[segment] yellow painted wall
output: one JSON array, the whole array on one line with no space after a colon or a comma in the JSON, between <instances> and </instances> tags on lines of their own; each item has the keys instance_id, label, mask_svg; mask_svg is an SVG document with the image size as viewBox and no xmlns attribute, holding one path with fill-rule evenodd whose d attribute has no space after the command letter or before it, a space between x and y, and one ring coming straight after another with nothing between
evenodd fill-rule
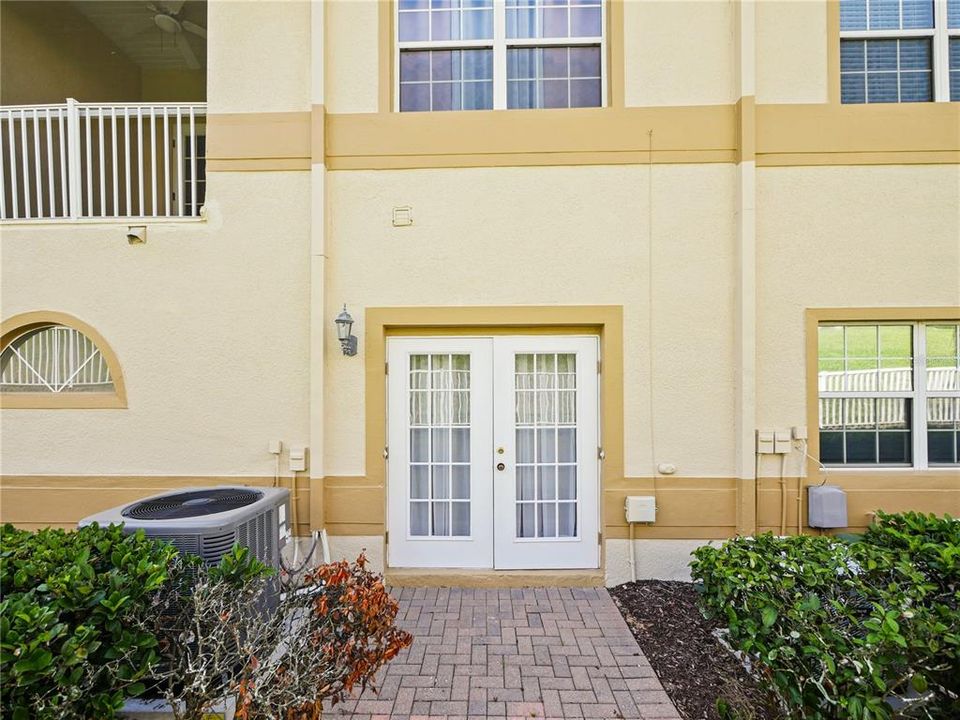
<instances>
[{"instance_id":1,"label":"yellow painted wall","mask_svg":"<svg viewBox=\"0 0 960 720\"><path fill-rule=\"evenodd\" d=\"M310 105L311 43L311 3L305 0L285 0L281 2L238 2L231 0L209 0L208 7L208 105L210 113L264 112L308 110Z\"/></svg>"},{"instance_id":2,"label":"yellow painted wall","mask_svg":"<svg viewBox=\"0 0 960 720\"><path fill-rule=\"evenodd\" d=\"M14 0L4 0L0 6L0 101L3 105L22 104L60 103L70 96L82 102L113 101L137 101L140 97L140 68L130 61L91 23L67 2L22 2Z\"/></svg>"},{"instance_id":3,"label":"yellow painted wall","mask_svg":"<svg viewBox=\"0 0 960 720\"><path fill-rule=\"evenodd\" d=\"M739 97L736 56L737 10L734 0L610 0L623 6L622 48L612 56L620 63L609 71L622 76L626 106L704 105L734 103ZM796 103L826 102L827 95L827 0L758 0L756 14L756 95L759 102ZM332 0L326 4L326 104L329 112L344 113L378 112L381 53L393 54L392 47L381 42L392 34L378 32L381 18L389 17L389 11L381 13L377 0ZM607 42L616 43L618 35L610 32Z\"/></svg>"},{"instance_id":4,"label":"yellow painted wall","mask_svg":"<svg viewBox=\"0 0 960 720\"><path fill-rule=\"evenodd\" d=\"M806 387L803 314L806 307L867 307L960 306L960 172L956 166L867 166L847 167L764 168L758 171L757 210L758 254L758 424L777 427L803 424L806 411Z\"/></svg>"},{"instance_id":5,"label":"yellow painted wall","mask_svg":"<svg viewBox=\"0 0 960 720\"><path fill-rule=\"evenodd\" d=\"M325 104L329 112L376 112L378 108L379 28L379 10L377 0L332 0L325 5Z\"/></svg>"},{"instance_id":6,"label":"yellow painted wall","mask_svg":"<svg viewBox=\"0 0 960 720\"><path fill-rule=\"evenodd\" d=\"M827 28L827 2L823 0L758 0L756 16L756 97L758 103L819 103L827 101L827 81L828 77L827 58L828 37Z\"/></svg>"},{"instance_id":7,"label":"yellow painted wall","mask_svg":"<svg viewBox=\"0 0 960 720\"><path fill-rule=\"evenodd\" d=\"M206 222L149 225L146 245L128 246L125 224L53 224L2 227L2 268L0 296L3 318L37 309L66 311L96 328L112 347L121 363L127 387L127 410L4 410L0 415L3 475L50 475L273 476L273 457L266 452L269 439L308 444L308 372L309 224L309 175L301 172L219 173L209 175Z\"/></svg>"},{"instance_id":8,"label":"yellow painted wall","mask_svg":"<svg viewBox=\"0 0 960 720\"><path fill-rule=\"evenodd\" d=\"M681 475L730 477L734 473L733 438L729 414L733 399L732 305L733 301L733 167L729 165L521 168L442 170L329 172L327 178L327 308L346 303L359 322L355 333L362 338L364 306L433 305L615 304L624 306L626 475L651 475L649 351L654 349L654 410L657 461L677 463ZM363 363L342 356L333 337L328 338L326 361L326 475L358 475L363 473ZM393 205L412 205L414 226L396 229L390 224ZM650 241L652 231L654 322L652 337L648 319ZM652 186L653 215L648 211Z\"/></svg>"},{"instance_id":9,"label":"yellow painted wall","mask_svg":"<svg viewBox=\"0 0 960 720\"><path fill-rule=\"evenodd\" d=\"M734 34L734 3L723 1L627 0L624 4L624 58L625 102L627 106L684 105L702 105L731 103L737 99L733 50Z\"/></svg>"}]
</instances>

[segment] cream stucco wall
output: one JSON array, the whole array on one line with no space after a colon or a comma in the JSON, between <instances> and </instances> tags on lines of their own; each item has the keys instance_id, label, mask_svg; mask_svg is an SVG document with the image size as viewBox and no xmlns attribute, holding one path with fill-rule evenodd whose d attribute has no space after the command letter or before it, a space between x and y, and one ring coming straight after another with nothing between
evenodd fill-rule
<instances>
[{"instance_id":1,"label":"cream stucco wall","mask_svg":"<svg viewBox=\"0 0 960 720\"><path fill-rule=\"evenodd\" d=\"M325 5L325 102L328 112L347 113L374 112L378 111L379 63L379 10L377 0L332 0Z\"/></svg>"},{"instance_id":2,"label":"cream stucco wall","mask_svg":"<svg viewBox=\"0 0 960 720\"><path fill-rule=\"evenodd\" d=\"M827 101L828 70L827 65L828 38L827 33L827 4L825 0L758 0L756 19L756 99L762 103L819 103Z\"/></svg>"},{"instance_id":3,"label":"cream stucco wall","mask_svg":"<svg viewBox=\"0 0 960 720\"><path fill-rule=\"evenodd\" d=\"M650 169L640 166L469 169L327 173L327 308L346 303L360 323L354 332L363 337L362 317L365 306L432 305L616 304L624 306L626 475L649 476L652 471L650 440L651 415L658 462L676 463L680 475L730 477L734 470L732 424L733 190L734 168L727 166L655 166L652 170L653 215L649 211ZM326 357L326 474L363 474L363 357L345 359L331 336ZM392 228L391 207L411 204L415 220L413 227ZM651 231L652 237L654 327L651 335L648 309ZM654 348L653 413L650 406L649 349Z\"/></svg>"},{"instance_id":4,"label":"cream stucco wall","mask_svg":"<svg viewBox=\"0 0 960 720\"><path fill-rule=\"evenodd\" d=\"M210 113L273 112L310 109L311 32L311 3L306 0L284 0L277 2L255 2L248 0L208 0L208 100Z\"/></svg>"},{"instance_id":5,"label":"cream stucco wall","mask_svg":"<svg viewBox=\"0 0 960 720\"><path fill-rule=\"evenodd\" d=\"M956 166L863 166L859 167L824 167L770 168L759 170L757 195L758 255L758 389L757 420L760 427L787 427L806 424L806 376L804 346L804 309L810 307L871 307L960 306L960 169Z\"/></svg>"},{"instance_id":6,"label":"cream stucco wall","mask_svg":"<svg viewBox=\"0 0 960 720\"><path fill-rule=\"evenodd\" d=\"M734 71L735 4L726 0L627 0L624 4L624 68L625 102L627 106L702 105L731 103L737 99Z\"/></svg>"},{"instance_id":7,"label":"cream stucco wall","mask_svg":"<svg viewBox=\"0 0 960 720\"><path fill-rule=\"evenodd\" d=\"M95 327L111 345L123 367L129 408L112 410L5 410L0 413L3 475L171 475L272 476L274 458L266 452L269 439L308 444L309 354L308 350L309 244L309 174L301 173L216 173L209 176L206 223L149 224L146 245L128 246L125 224L49 224L42 226L2 226L2 239L2 317L40 309L67 312Z\"/></svg>"}]
</instances>

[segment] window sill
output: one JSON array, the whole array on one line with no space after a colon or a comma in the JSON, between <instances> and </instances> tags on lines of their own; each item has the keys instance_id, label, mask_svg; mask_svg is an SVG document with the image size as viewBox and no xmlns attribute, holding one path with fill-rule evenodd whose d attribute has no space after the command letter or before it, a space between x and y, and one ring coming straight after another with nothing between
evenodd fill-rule
<instances>
[{"instance_id":1,"label":"window sill","mask_svg":"<svg viewBox=\"0 0 960 720\"><path fill-rule=\"evenodd\" d=\"M72 394L54 393L5 393L0 395L0 408L5 410L16 409L127 409L127 401L114 393L78 393Z\"/></svg>"}]
</instances>

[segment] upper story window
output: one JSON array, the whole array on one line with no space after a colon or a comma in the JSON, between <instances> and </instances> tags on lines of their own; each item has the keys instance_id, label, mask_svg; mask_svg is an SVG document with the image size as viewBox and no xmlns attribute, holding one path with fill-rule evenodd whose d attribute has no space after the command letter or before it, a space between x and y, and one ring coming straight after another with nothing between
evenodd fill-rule
<instances>
[{"instance_id":1,"label":"upper story window","mask_svg":"<svg viewBox=\"0 0 960 720\"><path fill-rule=\"evenodd\" d=\"M880 103L899 102L960 101L960 0L840 0L841 99L842 103Z\"/></svg>"},{"instance_id":2,"label":"upper story window","mask_svg":"<svg viewBox=\"0 0 960 720\"><path fill-rule=\"evenodd\" d=\"M916 323L893 322L889 323L822 324L819 328L818 347L818 372L820 460L826 465L857 466L912 466L919 469L960 463L960 323L938 322Z\"/></svg>"},{"instance_id":3,"label":"upper story window","mask_svg":"<svg viewBox=\"0 0 960 720\"><path fill-rule=\"evenodd\" d=\"M397 28L397 105L401 111L598 107L604 105L604 0L399 0Z\"/></svg>"},{"instance_id":4,"label":"upper story window","mask_svg":"<svg viewBox=\"0 0 960 720\"><path fill-rule=\"evenodd\" d=\"M125 407L125 395L119 364L107 345L93 329L74 319L59 313L26 313L5 322L0 355L0 390L3 406L13 408L72 408Z\"/></svg>"}]
</instances>

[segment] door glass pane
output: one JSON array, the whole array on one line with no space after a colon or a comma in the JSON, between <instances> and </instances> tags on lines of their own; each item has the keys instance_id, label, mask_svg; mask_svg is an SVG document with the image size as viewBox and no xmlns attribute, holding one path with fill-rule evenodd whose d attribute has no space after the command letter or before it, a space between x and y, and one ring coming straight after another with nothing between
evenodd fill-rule
<instances>
[{"instance_id":1,"label":"door glass pane","mask_svg":"<svg viewBox=\"0 0 960 720\"><path fill-rule=\"evenodd\" d=\"M470 535L470 504L466 502L454 502L452 505L452 535L461 537Z\"/></svg>"},{"instance_id":2,"label":"door glass pane","mask_svg":"<svg viewBox=\"0 0 960 720\"><path fill-rule=\"evenodd\" d=\"M409 478L410 482L410 535L423 537L470 536L471 467L470 386L470 355L440 353L411 355L409 364L410 424Z\"/></svg>"},{"instance_id":3,"label":"door glass pane","mask_svg":"<svg viewBox=\"0 0 960 720\"><path fill-rule=\"evenodd\" d=\"M516 536L519 538L531 538L536 536L536 532L534 518L535 503L517 503L516 508Z\"/></svg>"},{"instance_id":4,"label":"door glass pane","mask_svg":"<svg viewBox=\"0 0 960 720\"><path fill-rule=\"evenodd\" d=\"M576 355L572 353L520 353L515 356L516 493L516 538L532 538L577 537L577 405Z\"/></svg>"}]
</instances>

